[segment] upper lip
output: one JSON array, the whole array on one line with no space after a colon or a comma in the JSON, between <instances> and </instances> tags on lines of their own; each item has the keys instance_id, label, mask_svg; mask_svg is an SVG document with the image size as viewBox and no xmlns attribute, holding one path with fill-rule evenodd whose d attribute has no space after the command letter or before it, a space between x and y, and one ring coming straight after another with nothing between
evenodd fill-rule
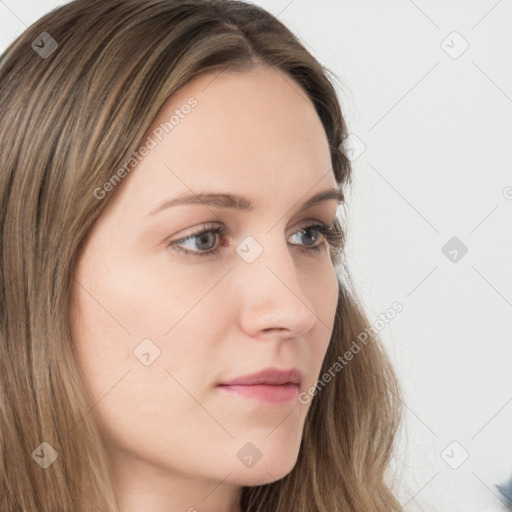
<instances>
[{"instance_id":1,"label":"upper lip","mask_svg":"<svg viewBox=\"0 0 512 512\"><path fill-rule=\"evenodd\" d=\"M281 385L291 383L299 386L302 378L300 371L294 368L287 370L280 370L276 368L268 368L261 371L236 378L226 382L222 382L218 385L260 385L264 384L269 385Z\"/></svg>"}]
</instances>

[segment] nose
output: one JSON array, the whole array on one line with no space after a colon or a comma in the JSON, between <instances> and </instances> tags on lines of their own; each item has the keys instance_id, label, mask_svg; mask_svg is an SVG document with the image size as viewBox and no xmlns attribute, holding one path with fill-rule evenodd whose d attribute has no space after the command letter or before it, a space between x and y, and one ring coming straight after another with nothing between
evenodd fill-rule
<instances>
[{"instance_id":1,"label":"nose","mask_svg":"<svg viewBox=\"0 0 512 512\"><path fill-rule=\"evenodd\" d=\"M243 330L252 337L262 337L277 336L283 339L304 336L313 326L317 320L317 315L313 305L306 295L304 288L305 276L298 275L296 262L286 242L281 240L263 236L259 238L263 251L255 260L249 263L241 257L237 262L235 276L237 280L237 295L241 301L239 321Z\"/></svg>"}]
</instances>

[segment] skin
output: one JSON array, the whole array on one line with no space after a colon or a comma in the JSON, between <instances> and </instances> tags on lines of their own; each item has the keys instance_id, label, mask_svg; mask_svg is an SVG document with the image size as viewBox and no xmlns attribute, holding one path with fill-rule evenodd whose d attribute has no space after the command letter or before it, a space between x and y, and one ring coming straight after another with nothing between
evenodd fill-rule
<instances>
[{"instance_id":1,"label":"skin","mask_svg":"<svg viewBox=\"0 0 512 512\"><path fill-rule=\"evenodd\" d=\"M176 511L225 512L238 510L241 487L266 484L281 479L294 469L309 405L297 401L277 406L220 391L216 384L272 366L283 369L298 368L304 376L299 391L305 391L316 383L331 335L338 295L337 280L325 237L317 232L318 242L299 231L316 223L333 224L338 204L332 199L305 210L300 205L317 191L336 187L325 130L311 102L292 78L265 66L248 71L204 74L187 83L166 102L150 130L155 129L193 96L199 103L118 185L110 203L91 229L77 261L70 311L70 324L79 367L94 408L92 412L108 442L122 512L164 512ZM175 206L150 215L162 202L193 190L244 194L254 203L254 211L242 211L198 204ZM198 231L206 221L227 226L232 232L224 238L214 234L180 243L185 250L205 252L213 246L219 249L218 257L179 254L166 244ZM134 356L134 349L148 337L160 349L160 356L147 366ZM247 236L252 236L264 251L250 264L234 249ZM249 441L263 454L251 468L243 464L236 454ZM324 244L317 254L307 246Z\"/></svg>"}]
</instances>

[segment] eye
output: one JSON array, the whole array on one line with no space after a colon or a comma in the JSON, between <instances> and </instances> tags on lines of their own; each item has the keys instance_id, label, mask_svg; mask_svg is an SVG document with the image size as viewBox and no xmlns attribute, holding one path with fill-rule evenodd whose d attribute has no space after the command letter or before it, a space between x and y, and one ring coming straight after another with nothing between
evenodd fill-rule
<instances>
[{"instance_id":1,"label":"eye","mask_svg":"<svg viewBox=\"0 0 512 512\"><path fill-rule=\"evenodd\" d=\"M296 232L293 236L306 236L306 240L308 238L312 239L312 243L306 243L305 246L312 250L320 250L323 244L316 244L319 238L324 236L328 228L325 224L318 225L313 225L303 228Z\"/></svg>"},{"instance_id":2,"label":"eye","mask_svg":"<svg viewBox=\"0 0 512 512\"><path fill-rule=\"evenodd\" d=\"M201 230L192 233L184 238L174 241L169 242L168 246L177 252L188 255L207 256L212 256L217 257L219 252L218 248L213 249L217 237L221 237L223 241L222 246L227 247L230 245L229 240L226 239L226 235L229 234L227 228L223 225L212 225L204 224ZM181 246L190 241L195 242L197 249L193 250L185 249Z\"/></svg>"},{"instance_id":3,"label":"eye","mask_svg":"<svg viewBox=\"0 0 512 512\"><path fill-rule=\"evenodd\" d=\"M212 225L205 224L200 230L196 231L181 239L169 242L166 246L179 253L194 256L206 256L219 257L219 246L215 247L216 237L220 237L221 242L219 245L223 247L230 247L230 241L225 237L232 233L223 225ZM317 252L324 246L323 239L325 238L330 246L334 248L339 248L341 244L340 234L337 230L322 223L317 223L302 228L294 233L291 237L296 236L312 239L312 241L304 244L300 244L292 243L292 245L300 245L302 251L308 252L312 251ZM191 250L183 248L183 245L187 243L191 243L197 247Z\"/></svg>"}]
</instances>

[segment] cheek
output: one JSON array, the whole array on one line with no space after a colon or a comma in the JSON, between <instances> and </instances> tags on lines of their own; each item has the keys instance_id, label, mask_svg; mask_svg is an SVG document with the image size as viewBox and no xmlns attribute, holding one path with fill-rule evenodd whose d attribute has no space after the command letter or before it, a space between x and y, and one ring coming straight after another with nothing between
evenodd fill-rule
<instances>
[{"instance_id":1,"label":"cheek","mask_svg":"<svg viewBox=\"0 0 512 512\"><path fill-rule=\"evenodd\" d=\"M159 287L148 278L145 287L136 286L137 279L114 279L112 273L97 282L102 284L91 289L95 298L83 290L78 292L80 316L74 315L72 332L77 354L91 398L92 414L114 451L114 457L121 462L126 454L179 471L197 472L199 466L220 479L240 465L236 455L247 429L245 422L236 432L236 417L231 409L217 397L213 387L223 363L222 355L226 353L219 345L228 333L223 330L228 323L225 316L219 315L218 305L221 300L221 287L212 289L212 283L207 280L186 287L160 279ZM144 339L152 339L161 353L148 367L143 364L133 355L133 350ZM179 290L179 298L170 296L170 287ZM237 436L233 440L225 428ZM108 305L108 313L99 303ZM129 332L125 331L119 324L123 324Z\"/></svg>"},{"instance_id":2,"label":"cheek","mask_svg":"<svg viewBox=\"0 0 512 512\"><path fill-rule=\"evenodd\" d=\"M215 337L216 323L220 322L217 305L219 298L213 293L207 293L212 283L192 281L181 272L164 273L134 265L119 265L104 272L100 266L94 274L92 265L76 276L81 285L76 287L70 309L70 324L77 361L94 404L101 399L98 410L109 409L108 414L121 416L126 413L127 404L134 406L139 414L154 412L161 400L168 404L176 402L164 397L180 388L177 382L186 382L189 375L203 375L211 349L209 345ZM201 379L194 378L189 386L197 386ZM194 391L199 394L204 391L199 387Z\"/></svg>"}]
</instances>

